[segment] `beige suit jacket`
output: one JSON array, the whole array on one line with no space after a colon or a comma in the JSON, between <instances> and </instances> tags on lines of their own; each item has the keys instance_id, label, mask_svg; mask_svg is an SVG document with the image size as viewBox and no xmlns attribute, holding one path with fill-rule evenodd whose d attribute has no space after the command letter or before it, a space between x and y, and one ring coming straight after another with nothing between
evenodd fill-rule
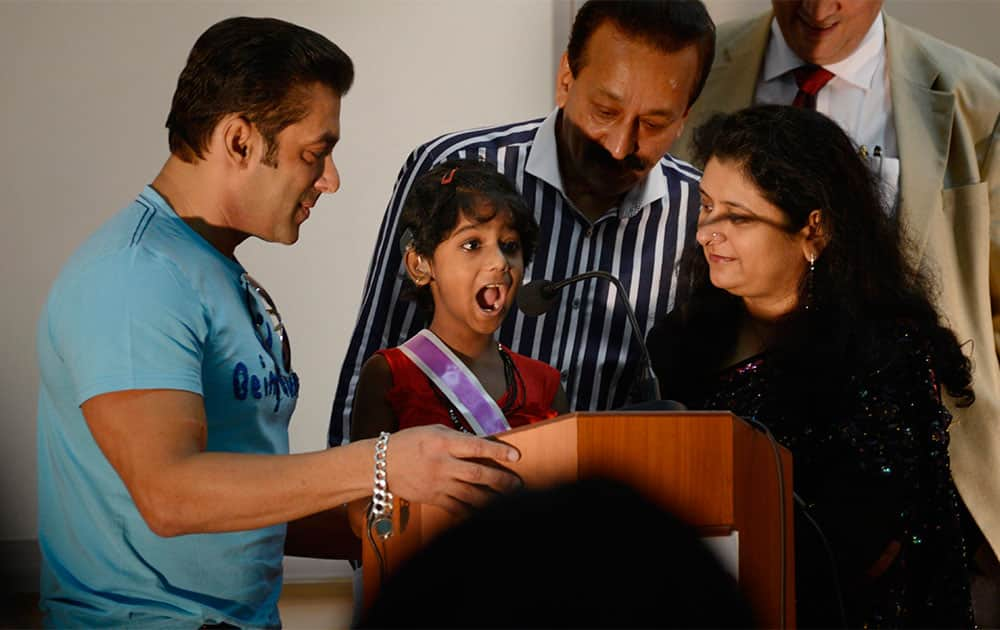
<instances>
[{"instance_id":1,"label":"beige suit jacket","mask_svg":"<svg viewBox=\"0 0 1000 630\"><path fill-rule=\"evenodd\" d=\"M995 551L1000 555L1000 280L1000 67L885 16L885 27L893 118L897 135L901 170L900 222L914 244L917 261L935 272L939 287L938 306L960 341L973 340L975 405L960 410L947 400L955 418L951 430L950 456L953 473L960 494ZM751 105L770 34L771 14L719 26L715 63L705 87L687 120L685 134L676 142L674 154L687 159L691 132L714 112L730 112Z\"/></svg>"}]
</instances>

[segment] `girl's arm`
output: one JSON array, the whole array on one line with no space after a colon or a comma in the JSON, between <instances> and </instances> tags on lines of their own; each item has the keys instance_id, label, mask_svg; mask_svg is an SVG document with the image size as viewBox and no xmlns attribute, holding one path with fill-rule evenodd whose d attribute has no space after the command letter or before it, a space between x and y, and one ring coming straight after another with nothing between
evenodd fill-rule
<instances>
[{"instance_id":1,"label":"girl's arm","mask_svg":"<svg viewBox=\"0 0 1000 630\"><path fill-rule=\"evenodd\" d=\"M376 437L383 431L392 433L398 430L398 420L387 400L386 395L393 385L392 373L389 364L382 355L376 354L367 360L361 370L352 408L351 433L350 442ZM352 531L360 538L364 534L366 519L366 512L370 496L350 502L347 507L348 517Z\"/></svg>"},{"instance_id":2,"label":"girl's arm","mask_svg":"<svg viewBox=\"0 0 1000 630\"><path fill-rule=\"evenodd\" d=\"M398 420L387 400L386 395L393 385L392 373L389 364L381 354L375 354L366 361L361 371L352 408L351 435L351 442L376 437L383 431L394 432L398 430Z\"/></svg>"}]
</instances>

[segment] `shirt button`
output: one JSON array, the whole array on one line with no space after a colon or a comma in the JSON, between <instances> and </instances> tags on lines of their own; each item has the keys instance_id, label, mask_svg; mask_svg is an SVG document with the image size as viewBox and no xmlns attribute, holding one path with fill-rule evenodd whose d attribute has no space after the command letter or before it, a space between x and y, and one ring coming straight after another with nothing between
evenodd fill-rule
<instances>
[{"instance_id":1,"label":"shirt button","mask_svg":"<svg viewBox=\"0 0 1000 630\"><path fill-rule=\"evenodd\" d=\"M564 370L560 372L561 380L564 382L568 380L568 370Z\"/></svg>"},{"instance_id":2,"label":"shirt button","mask_svg":"<svg viewBox=\"0 0 1000 630\"><path fill-rule=\"evenodd\" d=\"M578 309L580 306L580 302L581 304L580 298L574 298L572 305L574 309Z\"/></svg>"},{"instance_id":3,"label":"shirt button","mask_svg":"<svg viewBox=\"0 0 1000 630\"><path fill-rule=\"evenodd\" d=\"M592 228L588 228L585 233L585 236L589 238L590 237L593 235L593 228L591 227Z\"/></svg>"}]
</instances>

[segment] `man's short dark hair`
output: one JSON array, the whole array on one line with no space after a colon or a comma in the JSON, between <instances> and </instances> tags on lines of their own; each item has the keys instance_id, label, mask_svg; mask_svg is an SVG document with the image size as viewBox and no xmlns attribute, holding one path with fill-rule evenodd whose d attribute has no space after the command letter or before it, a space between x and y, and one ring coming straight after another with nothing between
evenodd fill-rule
<instances>
[{"instance_id":1,"label":"man's short dark hair","mask_svg":"<svg viewBox=\"0 0 1000 630\"><path fill-rule=\"evenodd\" d=\"M664 52L673 53L692 45L696 46L699 62L699 75L689 101L689 107L695 102L705 84L713 62L715 51L715 26L703 3L699 0L588 0L578 12L574 21L567 50L568 59L571 72L575 78L586 64L585 52L587 42L600 25L608 21L624 33Z\"/></svg>"},{"instance_id":2,"label":"man's short dark hair","mask_svg":"<svg viewBox=\"0 0 1000 630\"><path fill-rule=\"evenodd\" d=\"M324 36L303 27L273 18L233 17L214 24L198 38L179 77L166 125L169 131L169 146L172 153L187 162L203 159L212 131L221 119L228 114L240 113L259 130L268 145L264 161L273 160L277 148L276 137L281 130L305 117L310 109L306 89L317 82L328 87L342 97L352 85L354 74L353 62L340 48Z\"/></svg>"}]
</instances>

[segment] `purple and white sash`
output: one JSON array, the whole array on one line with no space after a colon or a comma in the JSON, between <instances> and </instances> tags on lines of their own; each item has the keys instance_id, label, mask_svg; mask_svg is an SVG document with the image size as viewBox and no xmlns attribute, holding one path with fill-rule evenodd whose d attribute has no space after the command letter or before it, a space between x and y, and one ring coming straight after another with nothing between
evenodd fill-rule
<instances>
[{"instance_id":1,"label":"purple and white sash","mask_svg":"<svg viewBox=\"0 0 1000 630\"><path fill-rule=\"evenodd\" d=\"M480 382L467 366L431 331L425 328L398 347L442 392L469 424L477 435L483 436L496 434L511 429L506 418L494 399L487 393Z\"/></svg>"}]
</instances>

